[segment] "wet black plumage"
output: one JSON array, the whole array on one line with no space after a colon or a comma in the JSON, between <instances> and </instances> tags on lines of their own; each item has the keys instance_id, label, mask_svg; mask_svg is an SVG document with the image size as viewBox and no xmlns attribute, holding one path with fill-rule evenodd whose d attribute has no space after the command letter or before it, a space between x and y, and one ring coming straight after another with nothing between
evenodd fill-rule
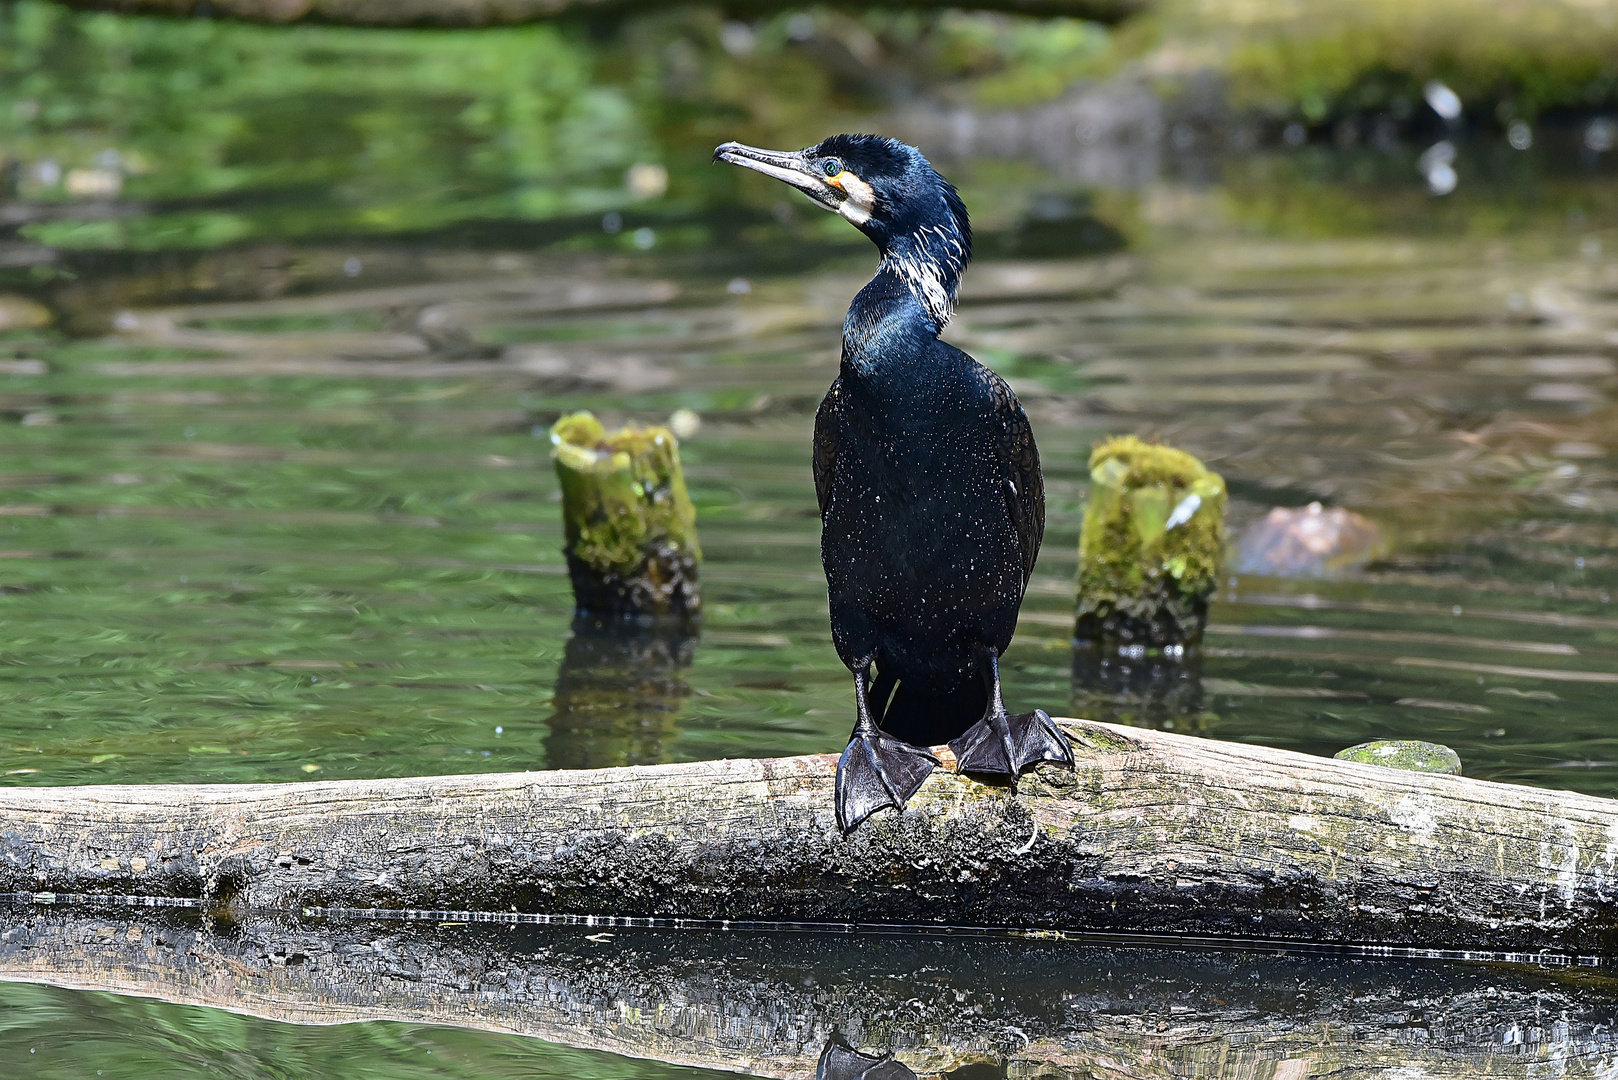
<instances>
[{"instance_id":1,"label":"wet black plumage","mask_svg":"<svg viewBox=\"0 0 1618 1080\"><path fill-rule=\"evenodd\" d=\"M972 253L967 210L953 189L914 148L887 138L842 135L795 154L724 144L714 156L782 179L849 219L877 244L883 259L874 277L854 298L845 321L840 372L816 414L814 476L823 525L821 542L835 647L856 678L858 722L838 770L838 816L846 829L883 806L902 806L938 762L920 747L950 741L963 770L1013 776L1038 760L1073 761L1067 742L1042 711L1009 717L1000 701L997 658L1009 644L1044 531L1044 494L1037 447L1023 410L1005 380L938 336L952 314L960 277Z\"/></svg>"}]
</instances>

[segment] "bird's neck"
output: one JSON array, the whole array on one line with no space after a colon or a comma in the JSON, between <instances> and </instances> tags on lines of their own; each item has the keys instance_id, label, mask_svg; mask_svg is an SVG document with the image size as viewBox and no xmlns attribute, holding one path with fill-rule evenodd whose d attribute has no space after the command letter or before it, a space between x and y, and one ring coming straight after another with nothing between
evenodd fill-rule
<instances>
[{"instance_id":1,"label":"bird's neck","mask_svg":"<svg viewBox=\"0 0 1618 1080\"><path fill-rule=\"evenodd\" d=\"M942 323L925 308L914 287L902 273L884 262L873 278L854 298L848 310L843 332L842 367L844 376L862 382L874 378L879 383L899 374L907 367L923 362L930 349L937 347L937 339Z\"/></svg>"},{"instance_id":2,"label":"bird's neck","mask_svg":"<svg viewBox=\"0 0 1618 1080\"><path fill-rule=\"evenodd\" d=\"M867 376L923 358L952 317L960 278L967 260L966 247L944 230L927 228L882 245L882 261L874 277L854 298L848 312L843 335L843 367L853 376Z\"/></svg>"},{"instance_id":3,"label":"bird's neck","mask_svg":"<svg viewBox=\"0 0 1618 1080\"><path fill-rule=\"evenodd\" d=\"M968 249L950 229L934 225L924 225L911 232L899 235L882 246L882 263L878 273L890 272L903 282L934 326L934 334L941 332L953 316L960 280L969 257Z\"/></svg>"}]
</instances>

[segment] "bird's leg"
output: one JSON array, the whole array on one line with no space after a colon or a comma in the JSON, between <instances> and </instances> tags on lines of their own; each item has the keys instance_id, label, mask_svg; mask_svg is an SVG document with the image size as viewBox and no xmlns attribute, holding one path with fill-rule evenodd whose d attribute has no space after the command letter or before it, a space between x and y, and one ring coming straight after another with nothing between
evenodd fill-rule
<instances>
[{"instance_id":1,"label":"bird's leg","mask_svg":"<svg viewBox=\"0 0 1618 1080\"><path fill-rule=\"evenodd\" d=\"M957 771L1015 778L1038 761L1051 761L1074 767L1074 758L1069 741L1043 709L1016 715L1008 715L1002 700L997 655L992 648L980 647L977 653L979 667L989 685L989 702L983 718L949 745L957 758Z\"/></svg>"},{"instance_id":2,"label":"bird's leg","mask_svg":"<svg viewBox=\"0 0 1618 1080\"><path fill-rule=\"evenodd\" d=\"M868 663L855 669L857 722L837 767L835 805L839 826L845 832L850 831L876 810L889 806L901 810L939 763L938 759L926 750L894 738L881 731L872 717L869 700L870 667Z\"/></svg>"}]
</instances>

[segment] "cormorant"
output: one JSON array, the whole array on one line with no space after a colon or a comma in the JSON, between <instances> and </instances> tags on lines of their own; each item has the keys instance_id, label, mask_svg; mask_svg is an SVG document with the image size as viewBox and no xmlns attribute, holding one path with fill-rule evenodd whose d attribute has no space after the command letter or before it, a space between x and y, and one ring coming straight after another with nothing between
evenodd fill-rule
<instances>
[{"instance_id":1,"label":"cormorant","mask_svg":"<svg viewBox=\"0 0 1618 1080\"><path fill-rule=\"evenodd\" d=\"M1005 380L938 336L952 316L960 277L972 253L968 214L955 189L910 145L873 135L838 135L798 152L769 151L730 142L717 147L713 157L782 180L855 225L878 246L882 261L873 279L854 297L844 323L840 374L819 407L815 424L813 472L823 526L821 542L835 648L855 678L857 721L836 773L836 812L845 832L885 805L901 809L939 762L923 747L948 741L962 771L1013 778L1039 760L1073 763L1071 746L1043 710L1009 716L1001 700L998 658L1010 642L1044 530L1044 491L1037 449L1025 413Z\"/></svg>"}]
</instances>

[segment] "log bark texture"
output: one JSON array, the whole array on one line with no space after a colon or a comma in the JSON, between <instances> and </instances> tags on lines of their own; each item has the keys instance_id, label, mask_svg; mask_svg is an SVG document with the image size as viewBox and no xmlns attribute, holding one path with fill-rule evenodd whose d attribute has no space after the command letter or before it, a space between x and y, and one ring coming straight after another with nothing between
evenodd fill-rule
<instances>
[{"instance_id":1,"label":"log bark texture","mask_svg":"<svg viewBox=\"0 0 1618 1080\"><path fill-rule=\"evenodd\" d=\"M902 814L883 812L846 837L834 825L832 755L571 771L273 785L124 786L0 789L0 891L192 896L235 916L316 906L448 909L702 918L924 923L1088 931L1134 931L1618 956L1618 802L1583 795L1399 771L1276 750L1083 721L1063 721L1075 742L1077 769L1040 768L1014 793L940 769Z\"/></svg>"},{"instance_id":2,"label":"log bark texture","mask_svg":"<svg viewBox=\"0 0 1618 1080\"><path fill-rule=\"evenodd\" d=\"M344 25L380 27L414 26L475 27L524 23L572 15L618 14L659 7L651 0L57 0L69 7L140 14L223 17L263 23L317 22ZM1115 24L1148 8L1148 0L968 0L900 0L906 7L946 9L963 7L1040 16L1068 16ZM760 15L803 6L795 0L734 0L722 6L739 15ZM845 7L877 6L882 0L849 0Z\"/></svg>"},{"instance_id":3,"label":"log bark texture","mask_svg":"<svg viewBox=\"0 0 1618 1080\"><path fill-rule=\"evenodd\" d=\"M1223 1077L1233 1080L1378 1080L1495 1077L1610 1077L1618 1059L1618 1036L1611 1021L1618 988L1610 978L1520 967L1358 961L1269 953L875 936L625 932L254 918L221 932L164 913L12 908L0 937L0 979L145 996L303 1025L390 1019L516 1034L676 1064L809 1080L822 1047L835 1032L868 1054L890 1053L925 1078L977 1065L968 1075L1069 1080ZM96 1011L105 1026L121 1013L103 1002ZM303 1075L296 1059L278 1060L287 1075ZM149 1009L134 1023L162 1022ZM256 1045L285 1044L267 1033Z\"/></svg>"}]
</instances>

